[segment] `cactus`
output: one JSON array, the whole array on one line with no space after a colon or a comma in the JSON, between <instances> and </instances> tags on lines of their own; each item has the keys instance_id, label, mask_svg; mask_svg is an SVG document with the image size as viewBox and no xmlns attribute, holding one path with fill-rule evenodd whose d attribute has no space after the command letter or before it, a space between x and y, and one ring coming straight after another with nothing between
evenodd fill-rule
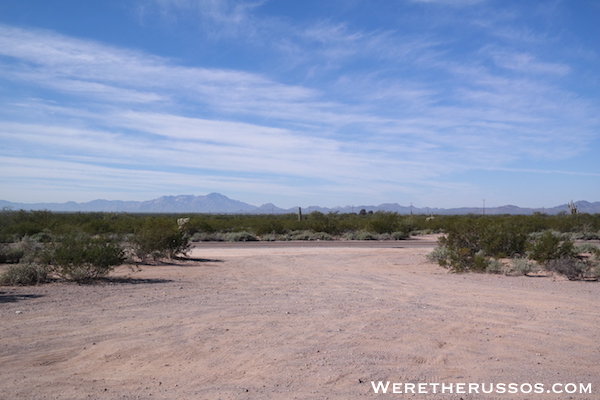
<instances>
[{"instance_id":1,"label":"cactus","mask_svg":"<svg viewBox=\"0 0 600 400\"><path fill-rule=\"evenodd\" d=\"M578 208L576 204L571 200L571 201L568 205L571 215L573 215L577 214L578 210Z\"/></svg>"}]
</instances>

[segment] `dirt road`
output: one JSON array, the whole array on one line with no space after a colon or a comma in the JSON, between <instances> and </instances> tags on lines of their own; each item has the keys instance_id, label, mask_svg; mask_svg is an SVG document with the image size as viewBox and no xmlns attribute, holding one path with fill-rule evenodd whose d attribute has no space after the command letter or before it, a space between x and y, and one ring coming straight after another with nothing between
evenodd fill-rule
<instances>
[{"instance_id":1,"label":"dirt road","mask_svg":"<svg viewBox=\"0 0 600 400\"><path fill-rule=\"evenodd\" d=\"M236 248L200 246L191 254L197 260L157 266L147 266L127 280L88 286L58 283L38 287L0 288L0 399L331 399L379 398L384 399L600 399L600 284L549 278L510 277L491 275L453 275L425 260L430 248L306 247L252 247ZM519 383L542 383L546 392L554 383L592 383L593 394L493 394L433 393L431 384L427 394L374 394L371 381L406 383ZM121 267L116 275L124 277L131 272Z\"/></svg>"}]
</instances>

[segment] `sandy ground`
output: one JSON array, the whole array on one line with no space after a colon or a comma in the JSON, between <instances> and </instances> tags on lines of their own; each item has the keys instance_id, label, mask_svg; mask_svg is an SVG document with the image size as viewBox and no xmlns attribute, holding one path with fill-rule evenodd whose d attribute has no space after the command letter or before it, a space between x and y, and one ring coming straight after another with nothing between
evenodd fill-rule
<instances>
[{"instance_id":1,"label":"sandy ground","mask_svg":"<svg viewBox=\"0 0 600 400\"><path fill-rule=\"evenodd\" d=\"M453 275L425 260L430 248L292 247L211 248L202 244L191 254L196 260L156 266L145 266L130 279L94 285L56 283L35 287L0 287L0 399L351 399L362 398L461 399L600 399L600 283L572 282L558 278L509 277L492 275ZM592 383L593 394L433 394L433 386L427 386L428 394L374 393L371 381L422 383L544 383L544 392L555 383ZM115 274L123 277L131 272L121 267Z\"/></svg>"}]
</instances>

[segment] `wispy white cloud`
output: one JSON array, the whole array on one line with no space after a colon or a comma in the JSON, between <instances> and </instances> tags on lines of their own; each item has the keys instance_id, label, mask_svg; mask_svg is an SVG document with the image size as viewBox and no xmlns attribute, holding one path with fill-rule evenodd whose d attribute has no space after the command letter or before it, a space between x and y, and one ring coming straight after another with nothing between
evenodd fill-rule
<instances>
[{"instance_id":1,"label":"wispy white cloud","mask_svg":"<svg viewBox=\"0 0 600 400\"><path fill-rule=\"evenodd\" d=\"M555 63L545 62L537 60L535 56L525 53L518 53L506 51L492 51L491 55L495 63L500 67L522 73L537 74L547 74L559 76L568 75L571 69L568 65L561 63Z\"/></svg>"},{"instance_id":2,"label":"wispy white cloud","mask_svg":"<svg viewBox=\"0 0 600 400\"><path fill-rule=\"evenodd\" d=\"M94 188L113 181L116 191L137 190L150 192L153 183L177 191L186 187L211 188L198 191L214 191L224 187L254 188L275 194L322 193L340 199L379 193L380 198L406 193L417 196L429 187L432 191L477 190L455 176L473 171L535 170L522 162L533 160L565 160L582 154L598 134L597 103L580 97L561 86L561 81L574 75L574 67L561 58L551 60L532 49L483 44L457 56L446 48L450 45L442 36L406 34L392 29L359 29L348 23L325 20L296 24L260 20L253 12L259 4L165 0L159 3L166 14L191 9L220 24L243 29L256 22L253 34L267 41L261 29L276 26L271 50L276 61L291 53L298 59L282 67L292 74L303 68L292 80L266 69L259 71L191 66L177 60L44 31L0 25L0 81L23 85L42 99L24 96L1 102L0 137L5 145L0 154L5 167L1 180L18 186L16 177L39 182L52 178L67 185ZM476 2L447 2L442 3L465 6ZM314 77L303 69L312 64ZM351 63L361 64L357 70L347 67ZM284 50L286 42L296 47Z\"/></svg>"}]
</instances>

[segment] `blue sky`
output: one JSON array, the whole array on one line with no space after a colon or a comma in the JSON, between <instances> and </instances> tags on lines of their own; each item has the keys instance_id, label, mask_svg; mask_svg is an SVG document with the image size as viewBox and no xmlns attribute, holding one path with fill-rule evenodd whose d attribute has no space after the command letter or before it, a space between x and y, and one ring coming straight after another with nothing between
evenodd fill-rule
<instances>
[{"instance_id":1,"label":"blue sky","mask_svg":"<svg viewBox=\"0 0 600 400\"><path fill-rule=\"evenodd\" d=\"M272 202L281 207L320 205L329 207L394 202L421 207L479 206L484 198L488 207L513 204L525 207L549 207L575 200L600 201L600 1L420 0L239 1L217 0L2 0L0 10L0 199L16 202L81 202L95 199L148 200L164 195L220 193L256 205Z\"/></svg>"}]
</instances>

